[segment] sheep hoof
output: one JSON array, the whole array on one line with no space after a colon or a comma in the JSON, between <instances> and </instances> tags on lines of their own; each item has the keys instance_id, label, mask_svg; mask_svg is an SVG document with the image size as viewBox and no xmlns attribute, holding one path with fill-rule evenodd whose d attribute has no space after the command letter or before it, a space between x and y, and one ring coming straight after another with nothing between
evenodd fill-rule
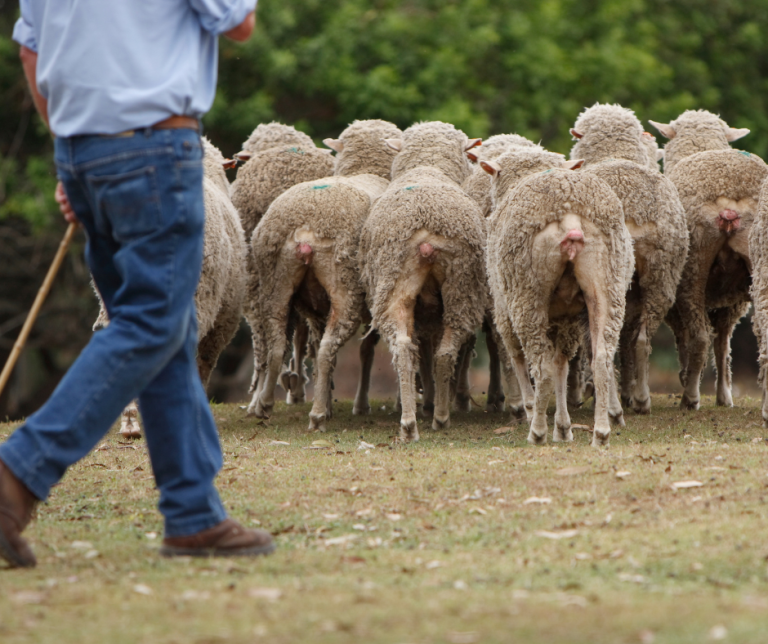
<instances>
[{"instance_id":1,"label":"sheep hoof","mask_svg":"<svg viewBox=\"0 0 768 644\"><path fill-rule=\"evenodd\" d=\"M570 424L566 426L561 425L557 422L553 434L553 443L562 442L573 442L573 433Z\"/></svg>"},{"instance_id":2,"label":"sheep hoof","mask_svg":"<svg viewBox=\"0 0 768 644\"><path fill-rule=\"evenodd\" d=\"M527 439L530 444L538 445L542 445L546 444L547 440L547 435L546 431L541 435L536 434L532 429L529 432Z\"/></svg>"},{"instance_id":3,"label":"sheep hoof","mask_svg":"<svg viewBox=\"0 0 768 644\"><path fill-rule=\"evenodd\" d=\"M651 407L651 402L649 397L643 401L633 400L632 407L633 411L637 414L642 415L646 415L650 413Z\"/></svg>"},{"instance_id":4,"label":"sheep hoof","mask_svg":"<svg viewBox=\"0 0 768 644\"><path fill-rule=\"evenodd\" d=\"M490 413L503 413L506 407L505 402L502 400L494 403L488 402L486 406L486 411Z\"/></svg>"},{"instance_id":5,"label":"sheep hoof","mask_svg":"<svg viewBox=\"0 0 768 644\"><path fill-rule=\"evenodd\" d=\"M443 419L439 419L437 416L433 416L432 429L436 431L449 429L450 425L450 417L448 416Z\"/></svg>"},{"instance_id":6,"label":"sheep hoof","mask_svg":"<svg viewBox=\"0 0 768 644\"><path fill-rule=\"evenodd\" d=\"M434 414L434 404L435 403L427 401L429 402L424 402L422 406L422 413L426 416L430 416Z\"/></svg>"},{"instance_id":7,"label":"sheep hoof","mask_svg":"<svg viewBox=\"0 0 768 644\"><path fill-rule=\"evenodd\" d=\"M122 438L128 440L140 439L142 435L141 429L136 422L131 422L121 427L119 433Z\"/></svg>"},{"instance_id":8,"label":"sheep hoof","mask_svg":"<svg viewBox=\"0 0 768 644\"><path fill-rule=\"evenodd\" d=\"M620 411L614 415L609 413L610 418L612 422L613 422L621 427L625 427L625 423L623 411Z\"/></svg>"},{"instance_id":9,"label":"sheep hoof","mask_svg":"<svg viewBox=\"0 0 768 644\"><path fill-rule=\"evenodd\" d=\"M730 393L726 395L718 395L716 399L716 406L729 407L733 407L733 401Z\"/></svg>"},{"instance_id":10,"label":"sheep hoof","mask_svg":"<svg viewBox=\"0 0 768 644\"><path fill-rule=\"evenodd\" d=\"M305 397L303 393L299 395L295 394L289 390L286 395L286 404L290 405L297 404L303 404L305 401Z\"/></svg>"},{"instance_id":11,"label":"sheep hoof","mask_svg":"<svg viewBox=\"0 0 768 644\"><path fill-rule=\"evenodd\" d=\"M763 417L763 424L764 428L768 429L768 417L764 416Z\"/></svg>"},{"instance_id":12,"label":"sheep hoof","mask_svg":"<svg viewBox=\"0 0 768 644\"><path fill-rule=\"evenodd\" d=\"M418 427L416 419L413 419L408 421L401 420L400 427L400 437L402 441L413 441L415 442L419 440L419 436Z\"/></svg>"},{"instance_id":13,"label":"sheep hoof","mask_svg":"<svg viewBox=\"0 0 768 644\"><path fill-rule=\"evenodd\" d=\"M269 404L263 403L260 399L254 407L248 410L248 416L264 419L268 419L271 414L275 403Z\"/></svg>"},{"instance_id":14,"label":"sheep hoof","mask_svg":"<svg viewBox=\"0 0 768 644\"><path fill-rule=\"evenodd\" d=\"M598 430L596 427L593 433L593 439L591 445L594 447L605 447L609 446L610 432L610 428L605 432Z\"/></svg>"},{"instance_id":15,"label":"sheep hoof","mask_svg":"<svg viewBox=\"0 0 768 644\"><path fill-rule=\"evenodd\" d=\"M311 431L319 431L323 432L326 431L326 413L319 414L315 414L310 411L309 418L309 425L308 429Z\"/></svg>"},{"instance_id":16,"label":"sheep hoof","mask_svg":"<svg viewBox=\"0 0 768 644\"><path fill-rule=\"evenodd\" d=\"M698 410L700 406L700 402L698 399L692 400L686 395L688 394L683 394L680 403L680 408L684 410L689 410L693 411Z\"/></svg>"},{"instance_id":17,"label":"sheep hoof","mask_svg":"<svg viewBox=\"0 0 768 644\"><path fill-rule=\"evenodd\" d=\"M510 406L509 410L511 413L511 419L514 421L521 421L526 418L526 410L524 406Z\"/></svg>"},{"instance_id":18,"label":"sheep hoof","mask_svg":"<svg viewBox=\"0 0 768 644\"><path fill-rule=\"evenodd\" d=\"M471 411L471 406L470 395L462 393L457 393L455 400L455 410L462 412L467 412Z\"/></svg>"},{"instance_id":19,"label":"sheep hoof","mask_svg":"<svg viewBox=\"0 0 768 644\"><path fill-rule=\"evenodd\" d=\"M620 397L620 401L622 405L622 407L631 407L632 405L632 398L633 397L622 394Z\"/></svg>"},{"instance_id":20,"label":"sheep hoof","mask_svg":"<svg viewBox=\"0 0 768 644\"><path fill-rule=\"evenodd\" d=\"M368 403L362 404L357 404L357 402L354 406L352 411L353 415L367 415L371 413L371 408Z\"/></svg>"}]
</instances>

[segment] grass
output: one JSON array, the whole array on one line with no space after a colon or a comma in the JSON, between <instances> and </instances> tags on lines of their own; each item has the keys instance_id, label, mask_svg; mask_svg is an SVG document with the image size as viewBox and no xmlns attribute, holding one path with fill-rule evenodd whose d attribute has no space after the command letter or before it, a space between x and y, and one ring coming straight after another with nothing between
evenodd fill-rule
<instances>
[{"instance_id":1,"label":"grass","mask_svg":"<svg viewBox=\"0 0 768 644\"><path fill-rule=\"evenodd\" d=\"M422 442L408 445L396 444L397 420L390 401L367 418L352 417L350 403L342 402L327 434L306 433L308 405L278 408L267 424L249 418L235 405L214 405L227 461L218 483L232 514L247 525L261 525L277 535L278 553L259 560L162 561L156 553L163 533L144 442L124 446L112 433L94 453L71 469L29 530L40 562L32 571L0 570L0 643L36 642L61 644L315 642L416 644L471 642L697 644L709 641L758 644L768 641L768 434L762 427L757 399L741 398L734 409L720 409L706 396L702 411L682 413L671 396L654 396L651 417L627 416L627 427L613 434L610 450L594 450L583 430L572 445L527 446L525 423L499 435L507 417L478 411L454 415L451 430L434 434L422 420ZM702 487L674 490L674 481L700 480ZM574 413L574 423L591 423L591 409ZM0 425L0 439L13 426Z\"/></svg>"}]
</instances>

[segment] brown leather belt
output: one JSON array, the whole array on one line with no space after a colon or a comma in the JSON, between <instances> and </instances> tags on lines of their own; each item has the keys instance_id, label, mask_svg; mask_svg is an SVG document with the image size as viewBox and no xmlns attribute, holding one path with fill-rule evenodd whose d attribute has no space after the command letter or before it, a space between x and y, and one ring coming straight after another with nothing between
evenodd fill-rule
<instances>
[{"instance_id":1,"label":"brown leather belt","mask_svg":"<svg viewBox=\"0 0 768 644\"><path fill-rule=\"evenodd\" d=\"M187 116L173 115L151 126L152 129L188 129L199 130L199 121L195 118Z\"/></svg>"}]
</instances>

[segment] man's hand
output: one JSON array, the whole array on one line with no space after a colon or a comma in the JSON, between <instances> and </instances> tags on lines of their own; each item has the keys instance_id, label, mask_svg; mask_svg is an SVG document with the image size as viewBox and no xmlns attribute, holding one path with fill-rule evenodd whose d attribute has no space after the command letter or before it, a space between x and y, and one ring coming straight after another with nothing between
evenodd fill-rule
<instances>
[{"instance_id":1,"label":"man's hand","mask_svg":"<svg viewBox=\"0 0 768 644\"><path fill-rule=\"evenodd\" d=\"M68 223L79 223L79 222L66 194L62 183L60 180L57 184L55 191L55 199L59 205L60 210Z\"/></svg>"},{"instance_id":2,"label":"man's hand","mask_svg":"<svg viewBox=\"0 0 768 644\"><path fill-rule=\"evenodd\" d=\"M237 42L244 42L249 39L255 27L255 11L248 14L242 23L224 34L226 37Z\"/></svg>"}]
</instances>

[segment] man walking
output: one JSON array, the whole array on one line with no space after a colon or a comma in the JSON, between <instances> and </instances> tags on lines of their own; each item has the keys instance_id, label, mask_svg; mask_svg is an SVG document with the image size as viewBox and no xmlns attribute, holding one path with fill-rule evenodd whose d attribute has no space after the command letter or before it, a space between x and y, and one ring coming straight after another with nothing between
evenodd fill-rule
<instances>
[{"instance_id":1,"label":"man walking","mask_svg":"<svg viewBox=\"0 0 768 644\"><path fill-rule=\"evenodd\" d=\"M67 221L79 220L87 235L86 259L110 317L110 325L93 337L45 405L25 422L0 448L0 555L13 566L35 566L35 557L22 535L38 500L44 500L68 467L86 455L104 436L123 408L137 396L144 420L146 440L160 496L159 506L166 524L161 554L167 556L258 555L271 553L275 547L268 532L246 529L228 517L212 482L223 464L218 434L196 367L197 326L194 298L201 268L204 229L202 152L198 120L211 106L215 92L219 33L242 42L253 32L255 0L21 0L21 15L13 36L22 46L21 57L37 107L55 135L55 160L60 183L55 194Z\"/></svg>"}]
</instances>

